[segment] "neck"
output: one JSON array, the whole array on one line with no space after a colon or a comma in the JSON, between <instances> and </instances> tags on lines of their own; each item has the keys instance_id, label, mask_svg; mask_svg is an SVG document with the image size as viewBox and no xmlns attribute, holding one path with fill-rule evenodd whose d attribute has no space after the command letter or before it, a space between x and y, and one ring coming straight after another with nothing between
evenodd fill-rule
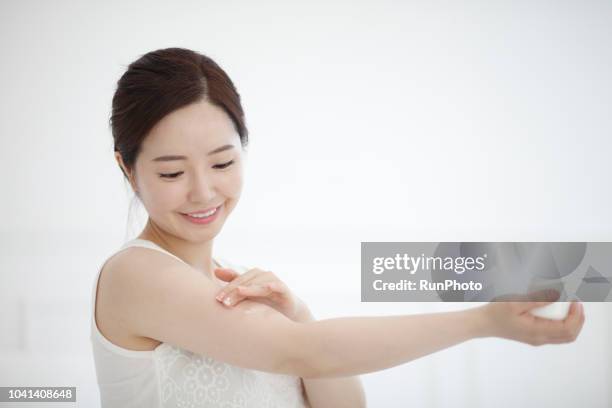
<instances>
[{"instance_id":1,"label":"neck","mask_svg":"<svg viewBox=\"0 0 612 408\"><path fill-rule=\"evenodd\" d=\"M216 265L212 257L213 240L201 242L192 242L179 238L164 231L151 222L150 217L145 227L138 238L151 241L171 253L175 255L197 270L212 278L213 276L213 269L220 265Z\"/></svg>"}]
</instances>

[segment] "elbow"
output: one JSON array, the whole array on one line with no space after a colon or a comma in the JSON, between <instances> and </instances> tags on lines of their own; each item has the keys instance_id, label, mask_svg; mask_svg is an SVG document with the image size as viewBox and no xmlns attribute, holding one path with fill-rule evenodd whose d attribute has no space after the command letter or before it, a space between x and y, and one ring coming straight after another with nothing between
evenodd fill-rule
<instances>
[{"instance_id":1,"label":"elbow","mask_svg":"<svg viewBox=\"0 0 612 408\"><path fill-rule=\"evenodd\" d=\"M295 375L304 379L315 379L324 377L324 371L318 363L317 365L317 361L311 358L306 357L305 355L301 354L295 362Z\"/></svg>"},{"instance_id":2,"label":"elbow","mask_svg":"<svg viewBox=\"0 0 612 408\"><path fill-rule=\"evenodd\" d=\"M340 350L334 339L330 339L324 330L319 330L318 321L301 323L292 322L284 336L278 336L280 340L281 360L278 364L277 371L307 379L345 377L357 375L358 371L351 369L355 364L348 364L345 350Z\"/></svg>"},{"instance_id":3,"label":"elbow","mask_svg":"<svg viewBox=\"0 0 612 408\"><path fill-rule=\"evenodd\" d=\"M313 378L320 378L319 370L315 366L311 365L310 361L303 359L299 356L291 356L281 360L274 371L278 373L290 375L306 379Z\"/></svg>"},{"instance_id":4,"label":"elbow","mask_svg":"<svg viewBox=\"0 0 612 408\"><path fill-rule=\"evenodd\" d=\"M326 371L321 358L321 352L317 346L318 342L313 337L313 333L308 323L293 323L287 336L282 336L282 341L279 350L283 351L279 356L280 358L275 371L282 373L307 379L310 378L320 378L324 376Z\"/></svg>"}]
</instances>

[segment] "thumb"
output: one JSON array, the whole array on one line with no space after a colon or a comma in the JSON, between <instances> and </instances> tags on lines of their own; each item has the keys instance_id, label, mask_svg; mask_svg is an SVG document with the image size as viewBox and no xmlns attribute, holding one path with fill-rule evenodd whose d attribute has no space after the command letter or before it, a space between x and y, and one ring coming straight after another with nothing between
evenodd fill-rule
<instances>
[{"instance_id":1,"label":"thumb","mask_svg":"<svg viewBox=\"0 0 612 408\"><path fill-rule=\"evenodd\" d=\"M560 292L554 289L545 289L534 292L532 292L526 295L526 301L522 302L523 310L527 311L535 308L540 307L553 303L558 300L560 296Z\"/></svg>"},{"instance_id":2,"label":"thumb","mask_svg":"<svg viewBox=\"0 0 612 408\"><path fill-rule=\"evenodd\" d=\"M215 268L214 271L215 275L219 278L223 280L228 282L239 276L239 274L233 270L228 268Z\"/></svg>"}]
</instances>

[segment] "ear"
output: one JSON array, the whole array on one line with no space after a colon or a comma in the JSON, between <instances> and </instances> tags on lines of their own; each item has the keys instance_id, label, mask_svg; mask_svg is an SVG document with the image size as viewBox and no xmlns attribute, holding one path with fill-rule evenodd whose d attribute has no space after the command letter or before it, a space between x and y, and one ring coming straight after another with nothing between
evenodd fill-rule
<instances>
[{"instance_id":1,"label":"ear","mask_svg":"<svg viewBox=\"0 0 612 408\"><path fill-rule=\"evenodd\" d=\"M116 151L114 154L117 162L120 167L128 178L132 188L134 192L137 192L136 184L132 173L128 170L123 161L120 153Z\"/></svg>"}]
</instances>

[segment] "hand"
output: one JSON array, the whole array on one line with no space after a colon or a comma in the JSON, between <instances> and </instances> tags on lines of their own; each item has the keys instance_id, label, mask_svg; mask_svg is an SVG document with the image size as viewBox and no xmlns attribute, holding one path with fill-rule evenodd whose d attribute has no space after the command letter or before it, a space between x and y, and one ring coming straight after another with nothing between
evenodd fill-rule
<instances>
[{"instance_id":1,"label":"hand","mask_svg":"<svg viewBox=\"0 0 612 408\"><path fill-rule=\"evenodd\" d=\"M306 305L290 291L286 284L279 279L274 273L256 268L251 269L242 275L231 269L227 268L215 268L214 273L220 279L229 282L217 295L216 299L227 306L232 307L239 303L243 300L248 298L254 301L266 304L280 312L290 319L297 322L302 322L314 320Z\"/></svg>"},{"instance_id":2,"label":"hand","mask_svg":"<svg viewBox=\"0 0 612 408\"><path fill-rule=\"evenodd\" d=\"M574 341L582 329L585 319L583 307L578 301L572 302L568 315L565 319L560 321L542 318L533 315L528 311L552 303L558 299L559 293L553 290L543 290L525 295L520 295L507 297L508 300L523 300L521 301L495 301L483 306L486 324L485 335L505 338L522 342L535 346L553 343L566 343Z\"/></svg>"}]
</instances>

